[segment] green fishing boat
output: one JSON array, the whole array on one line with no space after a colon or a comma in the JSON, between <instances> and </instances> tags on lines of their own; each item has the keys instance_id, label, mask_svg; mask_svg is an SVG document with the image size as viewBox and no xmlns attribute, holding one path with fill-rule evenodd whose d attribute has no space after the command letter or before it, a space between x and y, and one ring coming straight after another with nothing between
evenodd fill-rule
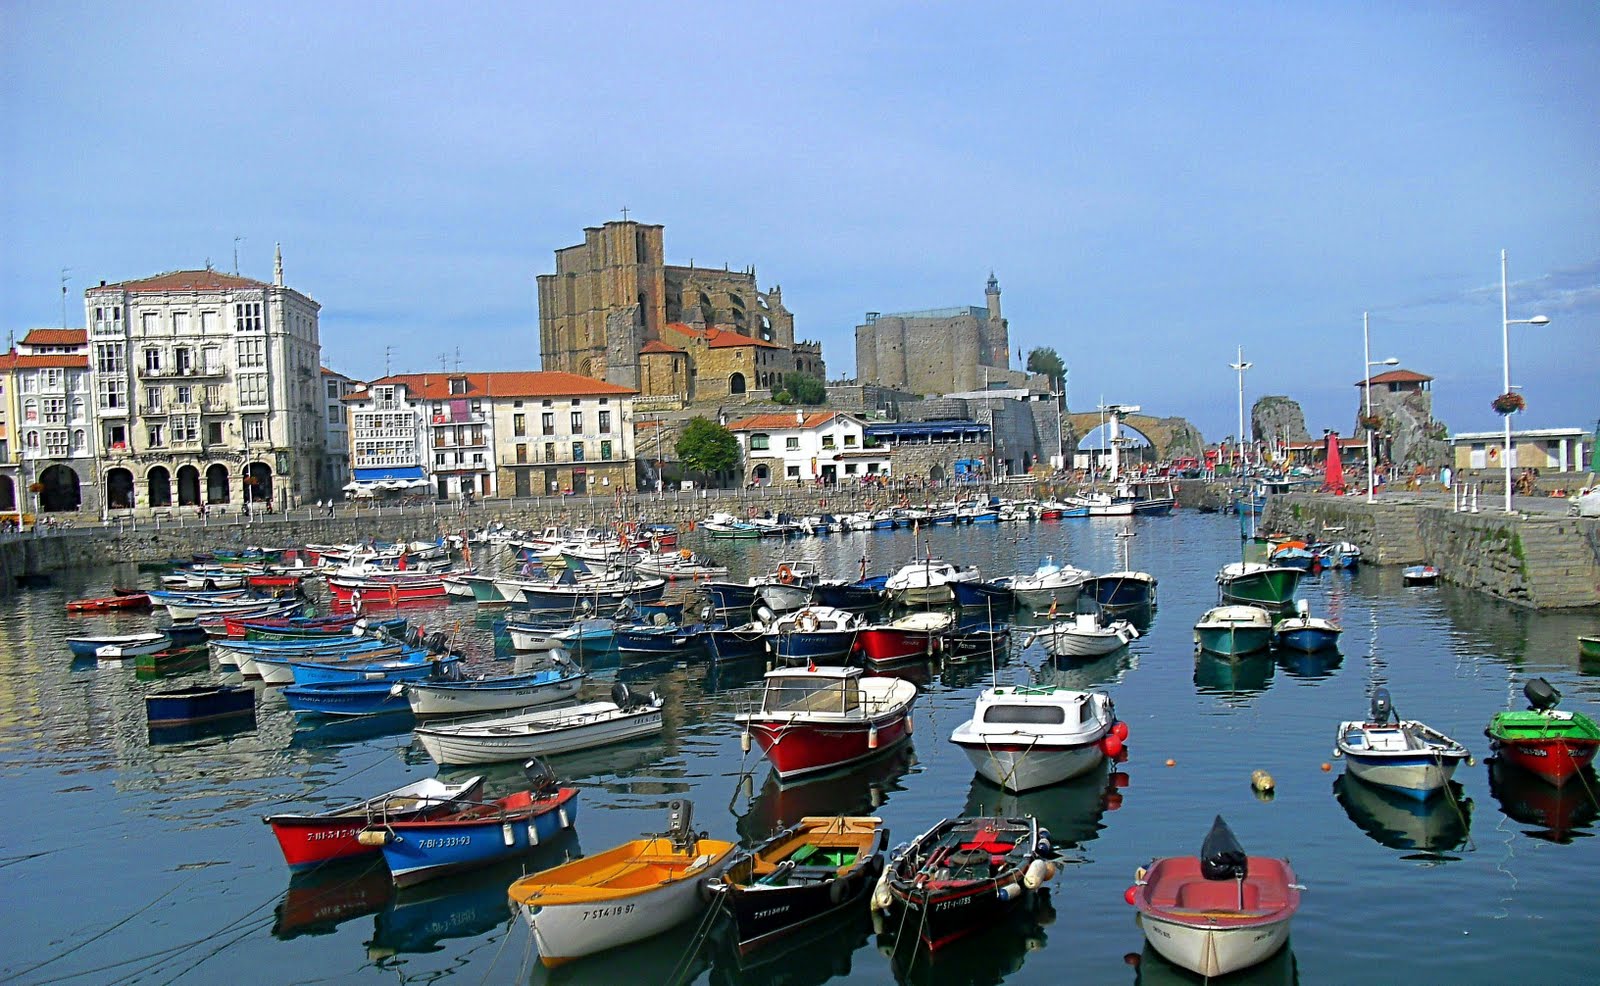
<instances>
[{"instance_id":1,"label":"green fishing boat","mask_svg":"<svg viewBox=\"0 0 1600 986\"><path fill-rule=\"evenodd\" d=\"M1240 656L1266 650L1271 642L1274 624L1271 616L1260 607L1245 605L1225 605L1208 610L1195 625L1194 637L1197 650L1228 657Z\"/></svg>"},{"instance_id":2,"label":"green fishing boat","mask_svg":"<svg viewBox=\"0 0 1600 986\"><path fill-rule=\"evenodd\" d=\"M1270 609L1283 609L1292 605L1294 594L1303 571L1296 568L1253 562L1237 562L1224 566L1216 577L1223 603L1261 606Z\"/></svg>"},{"instance_id":3,"label":"green fishing boat","mask_svg":"<svg viewBox=\"0 0 1600 986\"><path fill-rule=\"evenodd\" d=\"M1585 714L1557 709L1561 694L1543 678L1532 678L1522 689L1531 707L1527 710L1513 710L1496 713L1485 731L1497 755L1507 762L1537 775L1558 787L1590 766L1600 748L1600 727Z\"/></svg>"},{"instance_id":4,"label":"green fishing boat","mask_svg":"<svg viewBox=\"0 0 1600 986\"><path fill-rule=\"evenodd\" d=\"M1578 638L1580 658L1588 660L1600 660L1600 636L1581 636Z\"/></svg>"}]
</instances>

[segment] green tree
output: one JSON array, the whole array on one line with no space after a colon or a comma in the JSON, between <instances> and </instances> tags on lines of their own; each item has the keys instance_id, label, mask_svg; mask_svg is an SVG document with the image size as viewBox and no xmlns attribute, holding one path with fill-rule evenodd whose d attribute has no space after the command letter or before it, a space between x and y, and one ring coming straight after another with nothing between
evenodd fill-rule
<instances>
[{"instance_id":1,"label":"green tree","mask_svg":"<svg viewBox=\"0 0 1600 986\"><path fill-rule=\"evenodd\" d=\"M1059 390L1062 386L1066 370L1063 360L1053 347L1036 347L1030 351L1027 358L1026 369L1030 372L1046 375L1049 379L1052 386Z\"/></svg>"},{"instance_id":2,"label":"green tree","mask_svg":"<svg viewBox=\"0 0 1600 986\"><path fill-rule=\"evenodd\" d=\"M825 384L817 378L797 372L791 372L784 375L781 387L775 386L775 398L781 403L796 403L812 406L825 404L827 396ZM780 393L786 393L790 399L783 400Z\"/></svg>"},{"instance_id":3,"label":"green tree","mask_svg":"<svg viewBox=\"0 0 1600 986\"><path fill-rule=\"evenodd\" d=\"M702 416L697 416L686 424L676 444L676 451L679 461L689 469L705 476L717 475L731 470L737 466L740 456L738 441L728 429Z\"/></svg>"}]
</instances>

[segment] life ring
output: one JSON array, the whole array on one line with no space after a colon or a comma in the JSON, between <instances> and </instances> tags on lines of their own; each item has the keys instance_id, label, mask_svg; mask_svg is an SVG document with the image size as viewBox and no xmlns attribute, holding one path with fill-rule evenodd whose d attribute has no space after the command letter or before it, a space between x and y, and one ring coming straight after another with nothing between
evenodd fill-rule
<instances>
[{"instance_id":1,"label":"life ring","mask_svg":"<svg viewBox=\"0 0 1600 986\"><path fill-rule=\"evenodd\" d=\"M359 612L362 609L363 597L361 590L354 590L351 595L350 602L353 611Z\"/></svg>"},{"instance_id":2,"label":"life ring","mask_svg":"<svg viewBox=\"0 0 1600 986\"><path fill-rule=\"evenodd\" d=\"M796 619L796 628L803 632L812 632L816 630L820 627L820 621L816 614L809 611L800 614Z\"/></svg>"},{"instance_id":3,"label":"life ring","mask_svg":"<svg viewBox=\"0 0 1600 986\"><path fill-rule=\"evenodd\" d=\"M786 585L791 584L795 581L795 576L793 571L788 564L782 564L777 571L779 581Z\"/></svg>"}]
</instances>

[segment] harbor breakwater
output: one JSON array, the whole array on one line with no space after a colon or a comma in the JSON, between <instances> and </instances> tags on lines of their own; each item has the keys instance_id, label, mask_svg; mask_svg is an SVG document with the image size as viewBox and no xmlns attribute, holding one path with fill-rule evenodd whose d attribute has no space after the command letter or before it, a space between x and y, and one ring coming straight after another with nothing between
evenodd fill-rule
<instances>
[{"instance_id":1,"label":"harbor breakwater","mask_svg":"<svg viewBox=\"0 0 1600 986\"><path fill-rule=\"evenodd\" d=\"M1600 606L1600 520L1547 514L1522 515L1497 512L1456 512L1448 499L1384 497L1370 505L1360 498L1307 494L1291 494L1270 498L1261 530L1303 533L1352 541L1362 549L1364 562L1388 565L1432 564L1440 570L1442 580L1529 608L1550 609Z\"/></svg>"},{"instance_id":2,"label":"harbor breakwater","mask_svg":"<svg viewBox=\"0 0 1600 986\"><path fill-rule=\"evenodd\" d=\"M16 576L44 574L123 562L158 562L219 549L381 540L434 540L440 536L497 524L516 530L541 530L549 526L610 527L621 521L643 519L685 527L717 511L743 516L762 511L800 515L879 509L904 502L920 504L959 494L1021 498L1053 494L1028 479L1004 483L935 490L858 487L825 489L780 487L736 490L667 491L662 494L627 493L608 497L497 499L466 506L428 502L407 507L339 504L331 517L318 508L301 507L284 514L261 515L247 521L237 513L202 518L192 513L124 518L109 523L61 529L49 534L12 536L0 541L0 596L15 590ZM1217 510L1227 502L1227 485L1196 480L1177 483L1179 509Z\"/></svg>"}]
</instances>

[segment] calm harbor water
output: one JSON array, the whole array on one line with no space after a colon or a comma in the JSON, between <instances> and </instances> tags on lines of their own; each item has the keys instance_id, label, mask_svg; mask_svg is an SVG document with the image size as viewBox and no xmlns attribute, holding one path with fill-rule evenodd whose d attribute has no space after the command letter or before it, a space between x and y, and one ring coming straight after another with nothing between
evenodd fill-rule
<instances>
[{"instance_id":1,"label":"calm harbor water","mask_svg":"<svg viewBox=\"0 0 1600 986\"><path fill-rule=\"evenodd\" d=\"M440 772L411 740L407 720L296 724L272 690L263 691L254 727L152 746L145 730L142 693L166 684L139 680L131 664L73 662L60 638L82 628L143 627L147 617L65 617L64 600L156 578L128 567L65 574L54 588L15 595L0 622L0 892L8 925L0 977L21 982L602 982L798 983L1194 982L1149 952L1122 896L1135 868L1155 855L1194 854L1215 813L1223 813L1251 853L1289 856L1307 890L1285 954L1228 982L1488 982L1534 968L1541 984L1600 981L1592 892L1600 858L1592 777L1563 791L1488 765L1483 728L1494 711L1517 703L1525 675L1544 674L1565 693L1564 707L1600 715L1600 677L1584 676L1574 637L1597 630L1596 614L1533 615L1450 588L1404 589L1397 569L1325 574L1301 583L1314 612L1344 623L1342 655L1196 660L1190 627L1216 596L1213 574L1240 551L1233 518L1186 513L1137 521L1132 563L1160 577L1160 604L1145 635L1116 656L1058 668L1039 649L1014 646L993 672L1003 682L1107 687L1131 730L1128 760L1113 771L1016 798L980 782L948 735L992 676L989 662L928 668L911 744L844 774L780 788L757 753L742 754L731 716L749 702L764 667L590 659L596 695L618 679L667 696L667 730L660 739L550 759L555 771L582 789L575 835L501 868L394 893L381 863L292 881L261 815L330 806ZM1036 813L1074 859L1054 884L1048 908L933 959L881 949L866 915L821 930L782 954L739 962L713 942L695 948L691 928L551 971L537 967L526 926L507 917L504 889L516 875L661 828L667 799L692 798L698 824L714 837L758 838L805 813L879 813L900 844L947 815L996 811ZM1372 685L1388 686L1402 715L1420 718L1465 742L1481 761L1457 773L1461 795L1425 811L1348 780L1330 754L1336 722L1363 714ZM1032 569L1046 552L1098 571L1116 567L1116 521L928 531L933 553L999 573ZM909 531L776 544L712 543L738 574L771 570L781 557L813 559L838 574L892 570L919 547ZM494 670L492 615L463 604L408 611L433 627L460 622L479 670ZM1258 801L1248 779L1259 768L1275 776L1277 797ZM501 794L519 781L518 769L490 768L491 789ZM168 682L211 680L204 670Z\"/></svg>"}]
</instances>

